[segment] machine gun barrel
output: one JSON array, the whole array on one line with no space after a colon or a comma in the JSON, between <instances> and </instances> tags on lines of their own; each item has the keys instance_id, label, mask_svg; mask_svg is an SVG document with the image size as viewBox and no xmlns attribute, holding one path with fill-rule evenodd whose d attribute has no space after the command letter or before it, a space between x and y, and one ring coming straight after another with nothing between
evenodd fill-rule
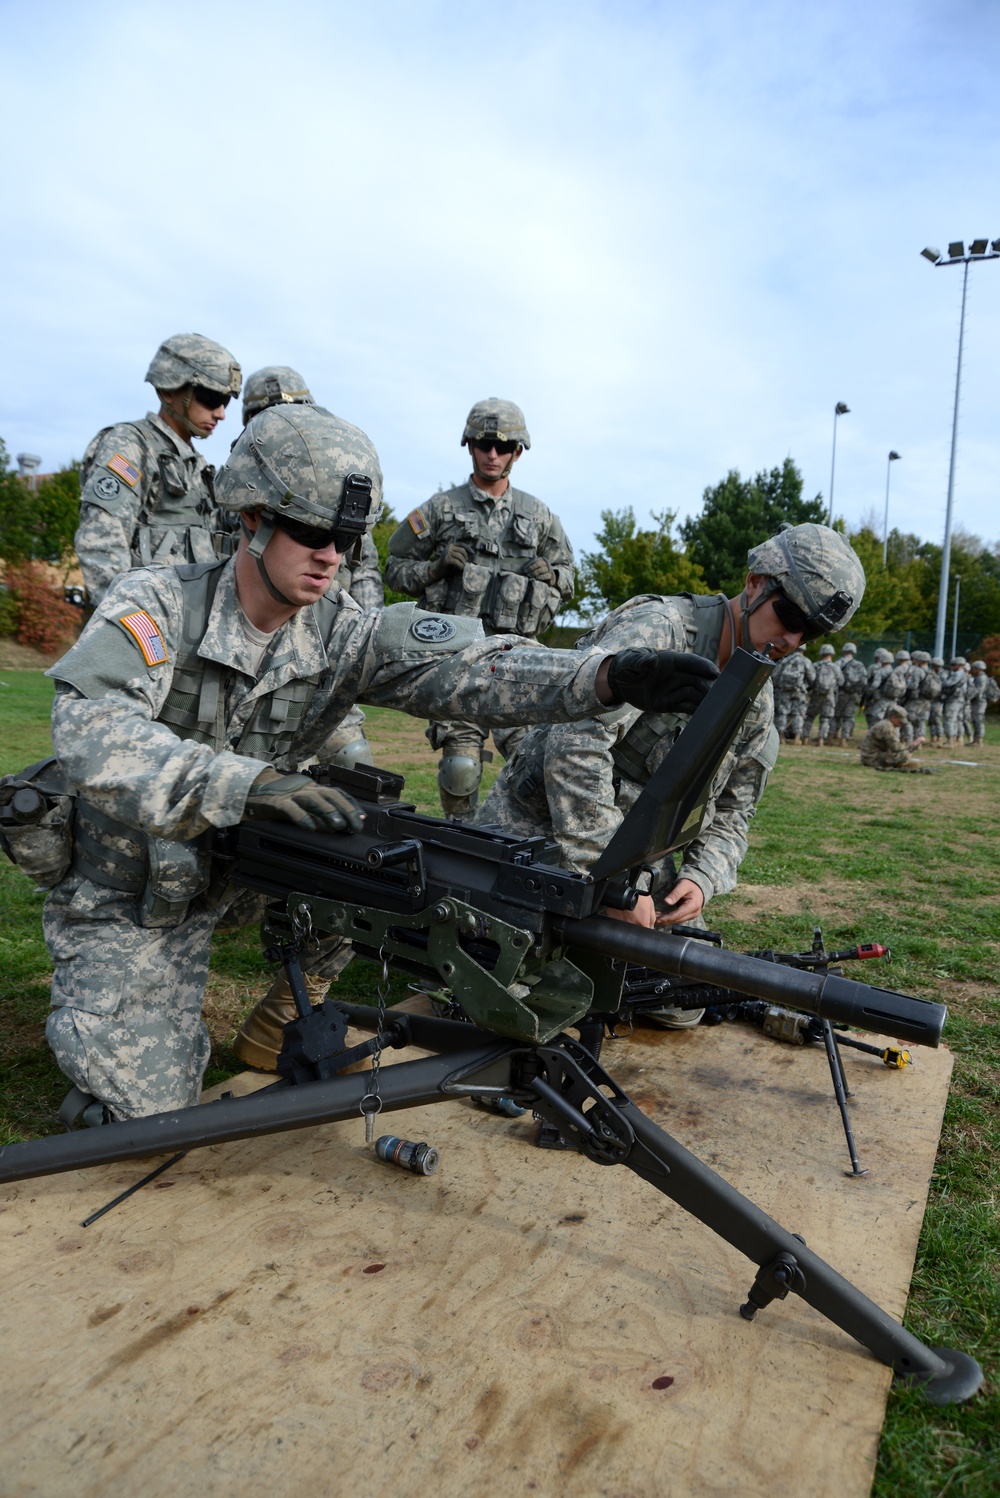
<instances>
[{"instance_id":1,"label":"machine gun barrel","mask_svg":"<svg viewBox=\"0 0 1000 1498\"><path fill-rule=\"evenodd\" d=\"M883 988L868 986L832 973L810 972L719 949L704 942L599 916L590 916L580 920L556 919L553 932L564 943L676 976L701 981L796 1008L823 1018L923 1045L938 1047L947 1013L945 1006Z\"/></svg>"}]
</instances>

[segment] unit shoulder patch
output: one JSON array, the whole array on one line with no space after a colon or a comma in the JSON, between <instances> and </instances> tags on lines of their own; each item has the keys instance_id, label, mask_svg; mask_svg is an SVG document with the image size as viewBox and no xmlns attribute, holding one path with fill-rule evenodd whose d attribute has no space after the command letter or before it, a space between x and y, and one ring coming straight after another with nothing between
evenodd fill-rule
<instances>
[{"instance_id":1,"label":"unit shoulder patch","mask_svg":"<svg viewBox=\"0 0 1000 1498\"><path fill-rule=\"evenodd\" d=\"M132 637L142 653L147 665L151 667L166 663L168 658L163 639L158 627L150 615L142 609L118 618L117 622Z\"/></svg>"},{"instance_id":2,"label":"unit shoulder patch","mask_svg":"<svg viewBox=\"0 0 1000 1498\"><path fill-rule=\"evenodd\" d=\"M141 477L141 472L120 453L115 453L111 460L106 464L107 468L124 480L131 487L135 487Z\"/></svg>"},{"instance_id":3,"label":"unit shoulder patch","mask_svg":"<svg viewBox=\"0 0 1000 1498\"><path fill-rule=\"evenodd\" d=\"M450 618L432 615L424 615L411 624L410 633L418 640L424 643L442 643L454 638L457 632L456 626Z\"/></svg>"},{"instance_id":4,"label":"unit shoulder patch","mask_svg":"<svg viewBox=\"0 0 1000 1498\"><path fill-rule=\"evenodd\" d=\"M411 512L407 517L408 522L414 534L418 537L425 533L428 528L428 524L421 510L418 508Z\"/></svg>"}]
</instances>

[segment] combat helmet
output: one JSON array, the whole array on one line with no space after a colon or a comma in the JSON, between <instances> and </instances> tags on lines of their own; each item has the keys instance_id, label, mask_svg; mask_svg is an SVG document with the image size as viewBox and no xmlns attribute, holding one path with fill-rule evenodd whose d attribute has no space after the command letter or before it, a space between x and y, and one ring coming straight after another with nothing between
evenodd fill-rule
<instances>
[{"instance_id":1,"label":"combat helmet","mask_svg":"<svg viewBox=\"0 0 1000 1498\"><path fill-rule=\"evenodd\" d=\"M943 668L945 663L943 657L939 656L934 656L931 660L930 664L933 667Z\"/></svg>"},{"instance_id":2,"label":"combat helmet","mask_svg":"<svg viewBox=\"0 0 1000 1498\"><path fill-rule=\"evenodd\" d=\"M901 649L896 651L895 662L898 666L898 664L911 661L911 656L909 651L905 649Z\"/></svg>"},{"instance_id":3,"label":"combat helmet","mask_svg":"<svg viewBox=\"0 0 1000 1498\"><path fill-rule=\"evenodd\" d=\"M344 553L375 525L381 507L382 475L377 453L366 433L315 405L282 404L260 411L243 430L215 481L216 499L222 508L261 516L248 548L270 593L282 603L290 602L272 585L264 563L264 553L276 526L282 525L294 539L319 546L332 542Z\"/></svg>"},{"instance_id":4,"label":"combat helmet","mask_svg":"<svg viewBox=\"0 0 1000 1498\"><path fill-rule=\"evenodd\" d=\"M980 670L985 672L988 669L985 661L981 660L972 661L972 671Z\"/></svg>"},{"instance_id":5,"label":"combat helmet","mask_svg":"<svg viewBox=\"0 0 1000 1498\"><path fill-rule=\"evenodd\" d=\"M748 639L748 616L776 593L780 593L801 625L801 631L807 640L843 628L860 606L865 590L865 574L859 558L840 533L825 525L806 523L795 526L786 525L775 535L748 551L748 573L767 577L768 582L752 603L748 603L745 589L741 601L744 639Z\"/></svg>"},{"instance_id":6,"label":"combat helmet","mask_svg":"<svg viewBox=\"0 0 1000 1498\"><path fill-rule=\"evenodd\" d=\"M158 391L175 391L187 385L199 385L227 397L239 396L242 382L240 365L223 346L197 334L180 334L167 339L161 344L149 366L145 378Z\"/></svg>"},{"instance_id":7,"label":"combat helmet","mask_svg":"<svg viewBox=\"0 0 1000 1498\"><path fill-rule=\"evenodd\" d=\"M911 658L913 662L922 665L930 663L930 655L928 651L918 649L911 652Z\"/></svg>"},{"instance_id":8,"label":"combat helmet","mask_svg":"<svg viewBox=\"0 0 1000 1498\"><path fill-rule=\"evenodd\" d=\"M835 647L830 643L825 643L820 647L819 654L820 657L835 655Z\"/></svg>"},{"instance_id":9,"label":"combat helmet","mask_svg":"<svg viewBox=\"0 0 1000 1498\"><path fill-rule=\"evenodd\" d=\"M245 424L258 412L277 404L315 404L313 397L303 377L295 370L286 366L270 366L259 369L246 377L243 394L243 420Z\"/></svg>"},{"instance_id":10,"label":"combat helmet","mask_svg":"<svg viewBox=\"0 0 1000 1498\"><path fill-rule=\"evenodd\" d=\"M857 645L852 641L846 641L842 647L842 654L846 654L857 655Z\"/></svg>"},{"instance_id":11,"label":"combat helmet","mask_svg":"<svg viewBox=\"0 0 1000 1498\"><path fill-rule=\"evenodd\" d=\"M470 442L491 437L498 441L514 441L526 449L530 449L531 443L524 416L520 408L512 402L492 396L476 403L468 414L460 443L463 447Z\"/></svg>"}]
</instances>

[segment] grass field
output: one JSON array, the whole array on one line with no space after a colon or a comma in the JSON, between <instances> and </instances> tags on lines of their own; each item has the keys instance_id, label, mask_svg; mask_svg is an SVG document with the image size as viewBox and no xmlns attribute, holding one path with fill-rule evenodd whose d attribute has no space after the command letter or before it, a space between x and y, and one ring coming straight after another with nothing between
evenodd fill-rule
<instances>
[{"instance_id":1,"label":"grass field","mask_svg":"<svg viewBox=\"0 0 1000 1498\"><path fill-rule=\"evenodd\" d=\"M909 1393L891 1395L873 1492L881 1498L979 1498L1000 1492L1000 982L1000 817L1000 726L992 719L986 749L925 756L942 771L932 778L869 772L844 750L784 750L756 820L738 891L710 906L711 924L723 931L730 947L807 948L814 924L822 924L829 948L877 939L893 949L893 967L870 973L871 980L950 1005L946 1037L957 1061L907 1313L907 1325L928 1343L962 1348L976 1356L988 1371L986 1389L966 1407L933 1410ZM3 861L0 882L5 917L0 943L0 1141L55 1132L55 1109L67 1087L44 1043L49 967L40 932L42 902L22 876ZM214 1044L210 1082L238 1070L230 1048L239 1019L269 982L253 930L216 938L206 1013ZM0 678L0 772L16 769L47 752L50 685L36 670L3 670ZM393 712L370 710L368 726L377 761L407 775L408 795L427 811L436 811L435 763L417 723ZM359 963L348 973L352 998L373 994L372 972ZM943 763L948 758L978 759L976 767Z\"/></svg>"}]
</instances>

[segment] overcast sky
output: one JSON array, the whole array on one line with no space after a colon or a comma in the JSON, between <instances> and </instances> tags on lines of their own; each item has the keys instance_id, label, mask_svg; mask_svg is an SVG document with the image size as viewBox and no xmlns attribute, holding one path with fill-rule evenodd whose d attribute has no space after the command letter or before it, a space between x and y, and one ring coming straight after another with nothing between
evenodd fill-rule
<instances>
[{"instance_id":1,"label":"overcast sky","mask_svg":"<svg viewBox=\"0 0 1000 1498\"><path fill-rule=\"evenodd\" d=\"M458 443L467 407L489 393L519 401L534 439L516 478L560 514L578 551L589 548L603 508L697 513L703 489L735 466L745 474L795 458L810 494L829 491L833 405L841 400L834 509L852 524L883 504L889 447L903 454L892 470L892 521L938 542L943 530L962 274L921 260L921 247L1000 234L1000 132L995 114L1000 7L992 0L929 4L673 3L480 3L476 0L186 4L0 0L2 170L0 432L11 453L37 452L46 471L80 455L99 427L144 413L153 395L141 380L156 345L171 332L201 331L228 346L247 372L270 362L298 367L322 403L365 428L378 447L396 515L468 470ZM991 540L998 538L995 350L1000 344L1000 264L970 270L955 521ZM219 464L239 423L235 410L204 450Z\"/></svg>"}]
</instances>

